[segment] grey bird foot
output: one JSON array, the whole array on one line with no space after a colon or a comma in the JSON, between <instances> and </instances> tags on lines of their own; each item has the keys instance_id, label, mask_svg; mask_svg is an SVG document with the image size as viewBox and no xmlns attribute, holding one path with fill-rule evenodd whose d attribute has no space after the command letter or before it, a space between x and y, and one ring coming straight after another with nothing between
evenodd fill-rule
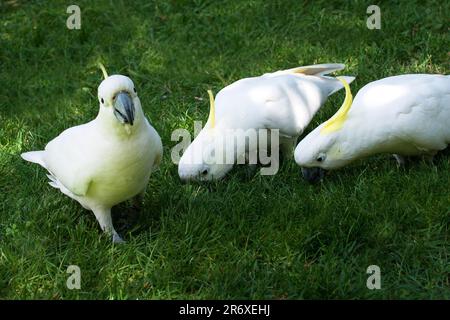
<instances>
[{"instance_id":1,"label":"grey bird foot","mask_svg":"<svg viewBox=\"0 0 450 320\"><path fill-rule=\"evenodd\" d=\"M116 233L114 233L112 237L112 239L113 243L117 244L121 244L127 242L125 241Z\"/></svg>"}]
</instances>

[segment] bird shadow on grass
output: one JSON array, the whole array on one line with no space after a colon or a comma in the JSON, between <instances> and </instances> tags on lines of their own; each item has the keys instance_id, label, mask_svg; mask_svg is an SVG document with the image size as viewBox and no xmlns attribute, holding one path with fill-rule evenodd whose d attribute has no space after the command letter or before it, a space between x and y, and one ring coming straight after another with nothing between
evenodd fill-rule
<instances>
[{"instance_id":1,"label":"bird shadow on grass","mask_svg":"<svg viewBox=\"0 0 450 320\"><path fill-rule=\"evenodd\" d=\"M118 233L126 238L135 237L148 230L159 226L161 218L161 214L162 202L158 199L153 199L150 207L146 202L140 206L133 204L131 200L122 203L112 208L111 214L112 214L113 223L114 227Z\"/></svg>"}]
</instances>

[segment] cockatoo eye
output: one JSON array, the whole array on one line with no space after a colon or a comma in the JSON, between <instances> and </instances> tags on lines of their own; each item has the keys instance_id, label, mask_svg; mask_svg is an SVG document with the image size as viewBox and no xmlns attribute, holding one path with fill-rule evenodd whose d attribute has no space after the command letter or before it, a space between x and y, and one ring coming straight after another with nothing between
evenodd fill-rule
<instances>
[{"instance_id":1,"label":"cockatoo eye","mask_svg":"<svg viewBox=\"0 0 450 320\"><path fill-rule=\"evenodd\" d=\"M101 98L101 103L104 104L104 100L105 99Z\"/></svg>"},{"instance_id":2,"label":"cockatoo eye","mask_svg":"<svg viewBox=\"0 0 450 320\"><path fill-rule=\"evenodd\" d=\"M319 162L323 162L325 160L325 156L323 155L321 155L317 157L316 161Z\"/></svg>"},{"instance_id":3,"label":"cockatoo eye","mask_svg":"<svg viewBox=\"0 0 450 320\"><path fill-rule=\"evenodd\" d=\"M137 93L135 86L133 89L134 93Z\"/></svg>"},{"instance_id":4,"label":"cockatoo eye","mask_svg":"<svg viewBox=\"0 0 450 320\"><path fill-rule=\"evenodd\" d=\"M205 169L200 173L204 176L206 176L208 173L208 169Z\"/></svg>"}]
</instances>

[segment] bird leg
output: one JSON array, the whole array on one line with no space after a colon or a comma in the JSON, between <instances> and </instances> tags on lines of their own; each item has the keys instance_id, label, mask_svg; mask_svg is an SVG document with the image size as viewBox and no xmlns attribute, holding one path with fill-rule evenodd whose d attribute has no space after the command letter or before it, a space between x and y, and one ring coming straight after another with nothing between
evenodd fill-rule
<instances>
[{"instance_id":1,"label":"bird leg","mask_svg":"<svg viewBox=\"0 0 450 320\"><path fill-rule=\"evenodd\" d=\"M97 209L93 210L94 213L98 222L99 222L101 229L108 234L112 235L112 239L113 243L123 243L125 242L119 235L114 228L112 221L111 213L111 209L99 208L95 208Z\"/></svg>"},{"instance_id":2,"label":"bird leg","mask_svg":"<svg viewBox=\"0 0 450 320\"><path fill-rule=\"evenodd\" d=\"M403 167L405 165L406 161L405 157L402 156L398 154L393 154L393 156L397 162L398 166L399 167Z\"/></svg>"}]
</instances>

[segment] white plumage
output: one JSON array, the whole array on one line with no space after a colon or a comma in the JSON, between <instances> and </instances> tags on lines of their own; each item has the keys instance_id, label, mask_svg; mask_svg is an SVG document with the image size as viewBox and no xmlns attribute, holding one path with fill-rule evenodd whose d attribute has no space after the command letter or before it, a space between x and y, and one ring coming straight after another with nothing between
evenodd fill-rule
<instances>
[{"instance_id":1,"label":"white plumage","mask_svg":"<svg viewBox=\"0 0 450 320\"><path fill-rule=\"evenodd\" d=\"M345 117L342 127L332 132L327 132L323 129L329 122L322 124L314 130L300 142L295 151L295 159L300 166L308 168L319 167L325 169L334 169L344 166L354 160L378 153L391 153L396 155L399 160L400 156L433 155L440 150L445 149L450 142L450 76L421 74L411 74L390 77L369 83L360 90L347 114L339 114Z\"/></svg>"},{"instance_id":2,"label":"white plumage","mask_svg":"<svg viewBox=\"0 0 450 320\"><path fill-rule=\"evenodd\" d=\"M239 80L219 91L215 99L216 108L203 129L181 157L178 170L180 178L184 180L205 180L220 179L232 168L233 164L220 164L211 159L212 150L219 139L223 139L229 129L240 129L244 130L253 129L279 129L281 150L292 150L298 137L309 123L314 115L325 102L329 96L343 87L342 83L335 78L323 75L345 68L344 64L323 64L319 65L307 66L265 74L258 77L247 78ZM238 158L243 157L244 150L234 150L234 164ZM343 77L349 82L353 81L355 77Z\"/></svg>"},{"instance_id":3,"label":"white plumage","mask_svg":"<svg viewBox=\"0 0 450 320\"><path fill-rule=\"evenodd\" d=\"M162 144L159 135L146 119L132 81L127 77L119 75L113 75L105 79L99 87L98 94L100 105L99 115L95 119L88 123L67 129L46 145L45 150L23 153L22 157L28 161L38 163L49 171L49 184L68 196L76 200L85 208L93 211L102 229L106 232L111 233L115 242L122 241L114 229L111 217L111 207L135 196L144 193L152 171L160 162L162 155Z\"/></svg>"}]
</instances>

